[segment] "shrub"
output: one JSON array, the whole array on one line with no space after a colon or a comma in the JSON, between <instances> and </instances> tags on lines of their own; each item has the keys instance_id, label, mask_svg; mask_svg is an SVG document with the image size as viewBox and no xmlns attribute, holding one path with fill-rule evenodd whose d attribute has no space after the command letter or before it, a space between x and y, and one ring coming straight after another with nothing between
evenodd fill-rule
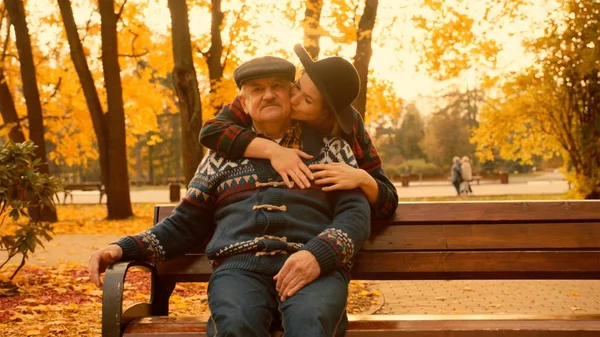
<instances>
[{"instance_id":1,"label":"shrub","mask_svg":"<svg viewBox=\"0 0 600 337\"><path fill-rule=\"evenodd\" d=\"M0 251L8 252L8 258L0 265L0 269L6 265L14 256L21 255L21 262L10 278L11 281L23 266L30 253L34 253L37 245L43 246L42 239L48 241L52 239L52 228L50 224L34 219L30 216L30 212L38 212L46 206L54 210L55 205L54 200L58 191L62 190L62 185L58 179L47 174L39 173L40 160L35 158L34 150L36 146L31 140L21 143L15 143L9 142L0 149ZM6 230L6 226L10 226L10 230ZM9 225L4 223L9 220Z\"/></svg>"},{"instance_id":2,"label":"shrub","mask_svg":"<svg viewBox=\"0 0 600 337\"><path fill-rule=\"evenodd\" d=\"M409 174L413 175L417 175L421 174L424 177L435 177L447 175L447 173L443 169L432 163L428 163L421 159L415 159L411 160L408 160L398 166L398 170L403 173L407 172Z\"/></svg>"}]
</instances>

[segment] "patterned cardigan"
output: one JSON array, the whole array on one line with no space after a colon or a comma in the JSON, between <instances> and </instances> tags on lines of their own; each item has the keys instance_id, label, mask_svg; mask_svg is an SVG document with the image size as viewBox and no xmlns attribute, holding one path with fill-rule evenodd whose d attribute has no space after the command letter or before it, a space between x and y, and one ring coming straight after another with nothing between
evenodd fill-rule
<instances>
[{"instance_id":1,"label":"patterned cardigan","mask_svg":"<svg viewBox=\"0 0 600 337\"><path fill-rule=\"evenodd\" d=\"M225 157L235 160L242 158L247 147L252 140L258 136L252 129L252 121L249 115L245 113L238 96L231 103L224 106L217 116L213 119L206 121L201 131L199 139L202 145L220 153ZM384 172L381 159L366 130L362 117L353 107L354 122L353 135L344 134L340 136L350 144L359 168L363 169L374 178L378 186L379 194L375 203L371 209L373 217L378 218L390 217L394 214L398 206L398 197L396 188Z\"/></svg>"},{"instance_id":2,"label":"patterned cardigan","mask_svg":"<svg viewBox=\"0 0 600 337\"><path fill-rule=\"evenodd\" d=\"M307 189L287 188L268 160L255 159L229 160L211 150L204 158L188 188L186 196L170 216L143 233L123 238L116 243L124 250L123 260L150 260L155 262L181 255L198 246L214 231L212 238L206 248L206 254L215 267L257 270L262 255L289 254L299 250L308 250L317 258L323 274L338 269L348 272L351 268L354 255L367 239L370 232L370 209L365 196L357 189L347 191L325 192L315 186ZM302 131L302 150L314 156L307 164L343 162L356 167L356 162L349 145L340 138L325 139L312 132Z\"/></svg>"}]
</instances>

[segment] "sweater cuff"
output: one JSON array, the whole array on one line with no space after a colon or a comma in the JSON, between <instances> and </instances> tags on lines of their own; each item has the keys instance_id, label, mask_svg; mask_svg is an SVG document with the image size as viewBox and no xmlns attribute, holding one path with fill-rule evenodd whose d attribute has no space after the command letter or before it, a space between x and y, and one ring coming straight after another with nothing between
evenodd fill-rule
<instances>
[{"instance_id":1,"label":"sweater cuff","mask_svg":"<svg viewBox=\"0 0 600 337\"><path fill-rule=\"evenodd\" d=\"M120 246L123 251L123 255L120 260L122 261L126 261L141 260L141 254L138 246L133 238L128 236L122 238L116 242L111 243Z\"/></svg>"},{"instance_id":2,"label":"sweater cuff","mask_svg":"<svg viewBox=\"0 0 600 337\"><path fill-rule=\"evenodd\" d=\"M338 258L337 254L335 250L330 244L325 241L318 238L312 238L308 243L303 246L300 250L306 250L313 254L319 264L321 271L321 275L324 275L338 268Z\"/></svg>"},{"instance_id":3,"label":"sweater cuff","mask_svg":"<svg viewBox=\"0 0 600 337\"><path fill-rule=\"evenodd\" d=\"M239 133L237 137L233 140L231 146L229 150L229 154L230 155L226 156L232 160L239 160L244 158L244 154L251 141L255 139L257 135L254 131L250 130L244 130Z\"/></svg>"},{"instance_id":4,"label":"sweater cuff","mask_svg":"<svg viewBox=\"0 0 600 337\"><path fill-rule=\"evenodd\" d=\"M376 183L378 186L378 195L375 204L371 208L372 216L375 218L385 218L389 217L394 214L397 207L394 207L394 204L389 200L389 187L381 181L375 178Z\"/></svg>"}]
</instances>

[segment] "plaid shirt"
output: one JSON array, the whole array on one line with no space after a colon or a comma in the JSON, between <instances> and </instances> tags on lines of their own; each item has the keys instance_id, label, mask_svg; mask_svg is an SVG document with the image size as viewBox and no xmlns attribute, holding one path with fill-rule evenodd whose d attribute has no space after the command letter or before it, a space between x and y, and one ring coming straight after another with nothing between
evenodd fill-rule
<instances>
[{"instance_id":1,"label":"plaid shirt","mask_svg":"<svg viewBox=\"0 0 600 337\"><path fill-rule=\"evenodd\" d=\"M200 143L204 146L218 152L232 160L237 160L242 158L248 145L257 135L252 129L252 121L249 115L245 113L238 96L232 102L224 106L217 116L213 119L206 121L200 133ZM376 203L372 206L373 218L389 217L394 214L398 205L398 197L396 188L382 169L382 161L366 130L361 115L353 108L354 122L353 135L342 134L342 138L350 144L359 167L367 172L374 178L378 185L379 193ZM290 134L289 132L280 143L282 146L299 148L300 135L297 135L296 141L285 140ZM299 132L302 128L297 127L295 132L294 128L290 131L292 135Z\"/></svg>"},{"instance_id":2,"label":"plaid shirt","mask_svg":"<svg viewBox=\"0 0 600 337\"><path fill-rule=\"evenodd\" d=\"M302 140L301 142L302 129L299 123L294 122L293 126L287 130L285 134L278 143L283 147L297 149L302 149ZM257 137L265 138L266 139L271 139L262 134L258 133ZM253 131L256 133L256 130L252 126Z\"/></svg>"}]
</instances>

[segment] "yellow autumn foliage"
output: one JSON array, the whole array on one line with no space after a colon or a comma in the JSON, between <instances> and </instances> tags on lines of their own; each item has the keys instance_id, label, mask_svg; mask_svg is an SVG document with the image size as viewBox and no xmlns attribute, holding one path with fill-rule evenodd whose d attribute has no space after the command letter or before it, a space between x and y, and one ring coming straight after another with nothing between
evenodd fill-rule
<instances>
[{"instance_id":1,"label":"yellow autumn foliage","mask_svg":"<svg viewBox=\"0 0 600 337\"><path fill-rule=\"evenodd\" d=\"M441 0L421 0L421 11L412 17L412 22L423 34L423 38L414 40L415 47L420 50L419 57L426 71L432 78L442 81L457 78L467 69L476 69L485 73L495 68L499 51L498 39L510 33L502 29L503 25L509 25L517 21L525 9L525 5L530 3L530 0L512 0L506 1L484 0L475 2L468 0L457 0L452 2Z\"/></svg>"}]
</instances>

